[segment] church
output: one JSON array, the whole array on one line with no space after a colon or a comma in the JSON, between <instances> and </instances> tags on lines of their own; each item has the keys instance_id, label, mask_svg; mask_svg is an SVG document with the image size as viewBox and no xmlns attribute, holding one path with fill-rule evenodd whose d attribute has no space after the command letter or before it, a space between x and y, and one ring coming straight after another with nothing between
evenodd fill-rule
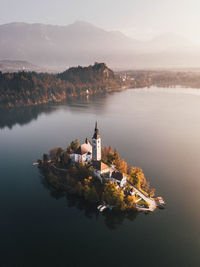
<instances>
[{"instance_id":1,"label":"church","mask_svg":"<svg viewBox=\"0 0 200 267\"><path fill-rule=\"evenodd\" d=\"M94 134L92 138L92 158L93 170L93 174L102 181L102 174L109 173L112 171L110 167L101 161L101 138L99 134L99 130L96 121L95 127Z\"/></svg>"},{"instance_id":2,"label":"church","mask_svg":"<svg viewBox=\"0 0 200 267\"><path fill-rule=\"evenodd\" d=\"M92 143L89 142L87 138L86 139L84 144L80 145L76 151L68 154L71 159L73 164L80 163L84 163L92 165L93 169L93 176L97 178L103 183L103 179L107 180L108 181L117 182L117 184L121 187L123 187L126 183L127 177L122 173L118 171L114 165L109 166L103 162L102 163L101 156L101 136L100 136L98 127L96 121L94 132L92 139Z\"/></svg>"},{"instance_id":3,"label":"church","mask_svg":"<svg viewBox=\"0 0 200 267\"><path fill-rule=\"evenodd\" d=\"M113 182L117 182L117 184L121 187L122 187L126 184L127 178L125 175L118 171L116 169L114 165L110 166L109 166L101 161L101 138L100 136L98 127L96 121L94 133L92 139L92 159L93 171L93 175L98 178L102 183L103 181L103 176L105 180L108 180Z\"/></svg>"}]
</instances>

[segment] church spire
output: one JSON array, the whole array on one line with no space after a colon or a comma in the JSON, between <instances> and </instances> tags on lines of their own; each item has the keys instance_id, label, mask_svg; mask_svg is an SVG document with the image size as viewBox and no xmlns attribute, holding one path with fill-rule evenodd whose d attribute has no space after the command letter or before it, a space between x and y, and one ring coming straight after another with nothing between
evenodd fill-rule
<instances>
[{"instance_id":1,"label":"church spire","mask_svg":"<svg viewBox=\"0 0 200 267\"><path fill-rule=\"evenodd\" d=\"M94 139L98 139L100 137L99 134L99 130L97 125L97 121L96 120L94 133L93 137Z\"/></svg>"},{"instance_id":2,"label":"church spire","mask_svg":"<svg viewBox=\"0 0 200 267\"><path fill-rule=\"evenodd\" d=\"M99 130L97 125L97 121L95 124L94 134L92 140L92 155L93 161L100 161L101 159L101 138L99 134Z\"/></svg>"}]
</instances>

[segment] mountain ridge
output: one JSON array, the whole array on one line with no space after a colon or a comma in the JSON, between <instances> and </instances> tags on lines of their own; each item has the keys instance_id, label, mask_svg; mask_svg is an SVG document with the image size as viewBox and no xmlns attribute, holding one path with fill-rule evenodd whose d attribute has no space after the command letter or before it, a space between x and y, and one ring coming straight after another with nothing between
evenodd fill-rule
<instances>
[{"instance_id":1,"label":"mountain ridge","mask_svg":"<svg viewBox=\"0 0 200 267\"><path fill-rule=\"evenodd\" d=\"M77 21L68 25L56 25L37 23L13 22L0 25L0 60L23 60L31 62L33 64L54 69L61 70L71 66L82 65L88 65L96 61L101 62L106 62L113 68L125 68L164 67L180 67L189 66L200 67L199 59L200 55L200 49L182 37L172 34L167 36L166 34L158 36L149 41L140 41L129 37L119 31L107 31L88 22L82 21ZM174 57L176 51L178 56Z\"/></svg>"}]
</instances>

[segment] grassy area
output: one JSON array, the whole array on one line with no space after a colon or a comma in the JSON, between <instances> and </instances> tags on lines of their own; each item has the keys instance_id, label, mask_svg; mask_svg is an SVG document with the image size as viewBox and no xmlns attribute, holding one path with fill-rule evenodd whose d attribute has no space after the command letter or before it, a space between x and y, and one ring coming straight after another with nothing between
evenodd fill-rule
<instances>
[{"instance_id":1,"label":"grassy area","mask_svg":"<svg viewBox=\"0 0 200 267\"><path fill-rule=\"evenodd\" d=\"M149 208L149 203L142 199L142 201L141 199L138 203L137 201L137 205L142 206L144 205L146 208Z\"/></svg>"}]
</instances>

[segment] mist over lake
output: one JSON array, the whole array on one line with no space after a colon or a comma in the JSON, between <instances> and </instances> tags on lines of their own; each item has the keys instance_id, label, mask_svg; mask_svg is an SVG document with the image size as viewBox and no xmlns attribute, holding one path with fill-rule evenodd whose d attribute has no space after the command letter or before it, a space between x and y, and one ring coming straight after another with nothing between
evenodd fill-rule
<instances>
[{"instance_id":1,"label":"mist over lake","mask_svg":"<svg viewBox=\"0 0 200 267\"><path fill-rule=\"evenodd\" d=\"M187 88L159 88L153 87L142 89L129 89L124 91L90 97L75 98L61 105L50 104L44 106L20 108L13 111L10 116L8 112L1 112L0 135L0 165L1 169L0 190L0 209L2 213L0 222L1 240L1 257L0 266L156 266L200 266L200 236L199 227L200 219L199 210L200 200L199 196L200 180L200 90ZM103 145L110 145L117 148L121 157L125 159L131 165L141 167L146 177L156 189L156 195L164 198L167 203L166 209L147 214L140 213L129 218L118 216L111 217L96 213L77 204L75 199L68 197L53 194L46 185L39 172L32 164L51 148L58 146L65 148L73 139L78 138L82 143L87 136L91 141L96 119L98 123Z\"/></svg>"}]
</instances>

